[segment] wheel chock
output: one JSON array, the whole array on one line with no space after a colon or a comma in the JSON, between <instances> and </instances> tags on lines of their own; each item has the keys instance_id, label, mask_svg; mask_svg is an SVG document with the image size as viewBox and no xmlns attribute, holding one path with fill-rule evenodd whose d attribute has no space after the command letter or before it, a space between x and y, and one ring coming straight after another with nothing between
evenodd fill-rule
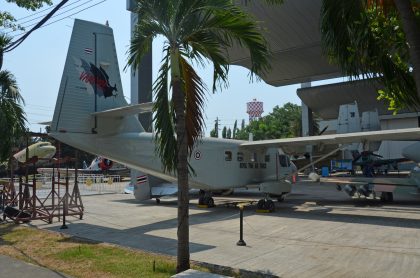
<instances>
[{"instance_id":1,"label":"wheel chock","mask_svg":"<svg viewBox=\"0 0 420 278\"><path fill-rule=\"evenodd\" d=\"M256 212L259 213L270 213L271 211L267 209L257 209Z\"/></svg>"},{"instance_id":2,"label":"wheel chock","mask_svg":"<svg viewBox=\"0 0 420 278\"><path fill-rule=\"evenodd\" d=\"M198 204L197 207L200 208L209 208L209 206L207 205L202 204Z\"/></svg>"}]
</instances>

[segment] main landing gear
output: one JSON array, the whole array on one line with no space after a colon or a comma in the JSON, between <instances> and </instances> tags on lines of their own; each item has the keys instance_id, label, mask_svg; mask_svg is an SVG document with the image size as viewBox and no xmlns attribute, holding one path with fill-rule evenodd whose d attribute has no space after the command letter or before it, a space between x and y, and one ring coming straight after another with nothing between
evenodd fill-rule
<instances>
[{"instance_id":1,"label":"main landing gear","mask_svg":"<svg viewBox=\"0 0 420 278\"><path fill-rule=\"evenodd\" d=\"M270 212L274 212L275 208L275 205L273 200L265 198L258 201L257 206L257 210L265 210Z\"/></svg>"},{"instance_id":2,"label":"main landing gear","mask_svg":"<svg viewBox=\"0 0 420 278\"><path fill-rule=\"evenodd\" d=\"M215 207L214 200L211 195L211 192L206 191L202 190L200 190L199 195L198 204L201 205L209 207Z\"/></svg>"},{"instance_id":3,"label":"main landing gear","mask_svg":"<svg viewBox=\"0 0 420 278\"><path fill-rule=\"evenodd\" d=\"M391 192L382 192L381 195L380 200L383 202L388 202L386 203L393 202L393 193Z\"/></svg>"}]
</instances>

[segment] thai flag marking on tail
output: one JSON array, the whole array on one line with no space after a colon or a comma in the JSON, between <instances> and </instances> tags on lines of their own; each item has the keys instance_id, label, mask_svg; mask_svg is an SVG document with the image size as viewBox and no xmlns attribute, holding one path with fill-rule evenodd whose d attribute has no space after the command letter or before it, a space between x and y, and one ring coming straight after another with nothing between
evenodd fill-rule
<instances>
[{"instance_id":1,"label":"thai flag marking on tail","mask_svg":"<svg viewBox=\"0 0 420 278\"><path fill-rule=\"evenodd\" d=\"M148 181L147 175L141 175L143 176L138 176L136 180L136 183L137 185L145 183Z\"/></svg>"},{"instance_id":2,"label":"thai flag marking on tail","mask_svg":"<svg viewBox=\"0 0 420 278\"><path fill-rule=\"evenodd\" d=\"M91 48L85 48L84 51L86 54L92 54L93 53L93 49Z\"/></svg>"}]
</instances>

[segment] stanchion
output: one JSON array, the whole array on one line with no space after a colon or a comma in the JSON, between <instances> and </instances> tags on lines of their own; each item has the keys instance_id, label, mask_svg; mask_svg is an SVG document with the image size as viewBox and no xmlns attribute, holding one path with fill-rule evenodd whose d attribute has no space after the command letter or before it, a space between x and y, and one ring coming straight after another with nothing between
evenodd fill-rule
<instances>
[{"instance_id":1,"label":"stanchion","mask_svg":"<svg viewBox=\"0 0 420 278\"><path fill-rule=\"evenodd\" d=\"M65 190L65 195L63 196L64 200L63 205L63 217L62 226L59 228L62 229L68 229L68 227L66 224L66 215L68 212L68 195L69 181L69 177L68 166L67 164L66 172L66 176L65 181L66 179Z\"/></svg>"},{"instance_id":2,"label":"stanchion","mask_svg":"<svg viewBox=\"0 0 420 278\"><path fill-rule=\"evenodd\" d=\"M244 207L243 205L239 205L240 213L240 238L238 242L237 243L238 246L246 246L246 244L244 240L243 239L243 213Z\"/></svg>"}]
</instances>

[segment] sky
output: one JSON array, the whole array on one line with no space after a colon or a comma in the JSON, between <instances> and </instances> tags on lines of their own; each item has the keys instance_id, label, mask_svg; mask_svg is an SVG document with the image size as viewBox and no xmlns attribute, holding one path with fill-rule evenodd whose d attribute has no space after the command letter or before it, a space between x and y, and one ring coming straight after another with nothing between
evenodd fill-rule
<instances>
[{"instance_id":1,"label":"sky","mask_svg":"<svg viewBox=\"0 0 420 278\"><path fill-rule=\"evenodd\" d=\"M25 108L30 130L37 132L45 128L39 122L50 121L52 118L72 30L73 23L75 18L102 23L108 22L113 29L119 62L124 94L130 103L130 71L122 71L126 64L130 33L130 12L126 10L126 1L116 0L70 0L68 4L56 13L45 25L49 25L35 31L18 47L13 51L5 53L3 66L2 70L8 70L14 74L25 102ZM302 104L296 94L296 90L300 88L300 84L280 87L275 87L265 84L264 81L250 83L248 75L249 70L238 66L231 66L229 76L229 88L213 93L209 91L205 108L206 120L206 136L214 126L217 117L220 121L220 127L226 126L232 128L235 120L238 120L238 126L244 118L248 123L248 116L246 112L246 103L255 99L264 103L264 111L263 115L267 115L277 105L281 106L288 102ZM35 12L22 9L8 3L4 0L0 0L3 10L11 12L24 27L37 22L50 10L42 12L45 7ZM153 44L153 78L155 79L162 55L163 38L157 38ZM212 68L209 66L198 71L210 89L212 85ZM0 32L10 32L9 35L18 38L21 31L12 32L8 29L0 28ZM61 2L56 0L54 4Z\"/></svg>"}]
</instances>

